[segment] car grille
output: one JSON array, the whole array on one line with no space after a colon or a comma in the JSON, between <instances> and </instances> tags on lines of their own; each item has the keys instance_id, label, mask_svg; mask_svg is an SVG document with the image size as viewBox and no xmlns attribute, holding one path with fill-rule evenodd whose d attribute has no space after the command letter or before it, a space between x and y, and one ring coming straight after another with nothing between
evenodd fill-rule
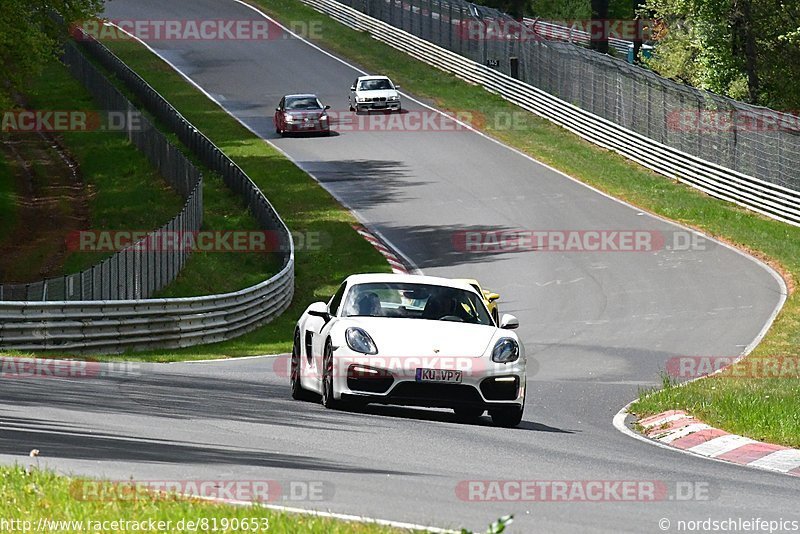
<instances>
[{"instance_id":1,"label":"car grille","mask_svg":"<svg viewBox=\"0 0 800 534\"><path fill-rule=\"evenodd\" d=\"M428 405L432 406L441 404L446 405L453 403L481 403L482 400L477 390L472 386L453 384L445 384L404 382L397 385L393 391L389 395L392 400L405 401L416 401L423 405Z\"/></svg>"},{"instance_id":2,"label":"car grille","mask_svg":"<svg viewBox=\"0 0 800 534\"><path fill-rule=\"evenodd\" d=\"M510 400L516 400L518 396L519 378L514 376L514 382L508 381L496 381L493 377L484 379L480 385L481 392L487 400L493 401Z\"/></svg>"}]
</instances>

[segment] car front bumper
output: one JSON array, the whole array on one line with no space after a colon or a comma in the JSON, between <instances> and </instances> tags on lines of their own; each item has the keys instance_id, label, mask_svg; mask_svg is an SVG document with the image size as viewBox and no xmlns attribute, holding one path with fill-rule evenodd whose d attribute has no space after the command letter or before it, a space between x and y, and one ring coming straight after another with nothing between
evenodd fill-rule
<instances>
[{"instance_id":1,"label":"car front bumper","mask_svg":"<svg viewBox=\"0 0 800 534\"><path fill-rule=\"evenodd\" d=\"M308 122L300 122L286 123L284 131L291 133L313 133L330 132L330 127L328 121L323 122L319 121L310 121Z\"/></svg>"},{"instance_id":2,"label":"car front bumper","mask_svg":"<svg viewBox=\"0 0 800 534\"><path fill-rule=\"evenodd\" d=\"M360 111L397 111L401 109L401 105L400 101L380 101L378 102L361 102L357 103L357 109Z\"/></svg>"},{"instance_id":3,"label":"car front bumper","mask_svg":"<svg viewBox=\"0 0 800 534\"><path fill-rule=\"evenodd\" d=\"M504 365L493 362L487 357L458 359L455 363L452 359L432 357L399 359L342 355L334 355L336 391L340 393L342 399L371 403L444 408L469 407L481 407L489 409L523 405L525 395L526 381L525 364L522 360ZM418 381L415 370L419 368L462 369L462 379L460 383ZM354 372L354 367L359 368L368 367L374 373ZM437 366L437 360L446 364Z\"/></svg>"}]
</instances>

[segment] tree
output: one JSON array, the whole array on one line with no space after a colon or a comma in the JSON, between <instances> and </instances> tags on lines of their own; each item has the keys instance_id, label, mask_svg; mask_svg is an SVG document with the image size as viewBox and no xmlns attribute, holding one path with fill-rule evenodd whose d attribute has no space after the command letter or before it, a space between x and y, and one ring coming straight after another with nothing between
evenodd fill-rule
<instances>
[{"instance_id":1,"label":"tree","mask_svg":"<svg viewBox=\"0 0 800 534\"><path fill-rule=\"evenodd\" d=\"M2 107L8 107L7 97L2 96L7 90L21 87L30 76L36 73L50 59L57 56L68 27L67 23L57 23L52 16L53 12L68 22L96 17L103 5L103 0L1 0L0 7L0 79L6 81L7 87L0 88L0 99L7 98Z\"/></svg>"},{"instance_id":2,"label":"tree","mask_svg":"<svg viewBox=\"0 0 800 534\"><path fill-rule=\"evenodd\" d=\"M595 50L602 53L608 53L609 49L608 21L609 15L609 0L591 0L592 27L590 47Z\"/></svg>"},{"instance_id":3,"label":"tree","mask_svg":"<svg viewBox=\"0 0 800 534\"><path fill-rule=\"evenodd\" d=\"M781 109L797 109L800 105L800 4L796 1L783 2L772 0L646 0L642 16L662 21L666 31L658 41L654 58L649 63L652 68L665 76L672 77L701 88L753 103Z\"/></svg>"}]
</instances>

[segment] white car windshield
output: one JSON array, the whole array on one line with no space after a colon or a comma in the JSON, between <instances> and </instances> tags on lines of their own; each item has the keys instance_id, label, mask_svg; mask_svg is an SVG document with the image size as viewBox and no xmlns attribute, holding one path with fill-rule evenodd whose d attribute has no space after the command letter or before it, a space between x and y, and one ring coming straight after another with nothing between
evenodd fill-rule
<instances>
[{"instance_id":1,"label":"white car windshield","mask_svg":"<svg viewBox=\"0 0 800 534\"><path fill-rule=\"evenodd\" d=\"M290 110L309 110L322 109L321 103L314 97L297 97L293 98L286 98L285 109Z\"/></svg>"},{"instance_id":2,"label":"white car windshield","mask_svg":"<svg viewBox=\"0 0 800 534\"><path fill-rule=\"evenodd\" d=\"M373 79L371 80L364 80L360 82L359 87L359 91L386 90L393 89L391 82L387 79Z\"/></svg>"},{"instance_id":3,"label":"white car windshield","mask_svg":"<svg viewBox=\"0 0 800 534\"><path fill-rule=\"evenodd\" d=\"M348 293L343 312L343 317L361 317L365 316L406 318L463 322L474 324L493 325L492 321L480 296L470 291L452 287L425 284L403 283L364 283L353 286Z\"/></svg>"}]
</instances>

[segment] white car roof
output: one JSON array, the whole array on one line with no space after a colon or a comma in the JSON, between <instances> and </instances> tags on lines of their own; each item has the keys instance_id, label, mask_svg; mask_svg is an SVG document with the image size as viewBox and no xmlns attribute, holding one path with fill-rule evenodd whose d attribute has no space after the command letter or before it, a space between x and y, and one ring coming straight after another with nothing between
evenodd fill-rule
<instances>
[{"instance_id":1,"label":"white car roof","mask_svg":"<svg viewBox=\"0 0 800 534\"><path fill-rule=\"evenodd\" d=\"M468 291L475 292L474 288L468 284L462 281L432 276L404 274L374 273L369 274L358 274L349 276L346 280L349 285L364 283L395 283L399 282L434 285L470 290Z\"/></svg>"},{"instance_id":2,"label":"white car roof","mask_svg":"<svg viewBox=\"0 0 800 534\"><path fill-rule=\"evenodd\" d=\"M361 81L365 80L390 79L386 76L380 75L368 75L366 76L362 76L358 77L358 80Z\"/></svg>"}]
</instances>

